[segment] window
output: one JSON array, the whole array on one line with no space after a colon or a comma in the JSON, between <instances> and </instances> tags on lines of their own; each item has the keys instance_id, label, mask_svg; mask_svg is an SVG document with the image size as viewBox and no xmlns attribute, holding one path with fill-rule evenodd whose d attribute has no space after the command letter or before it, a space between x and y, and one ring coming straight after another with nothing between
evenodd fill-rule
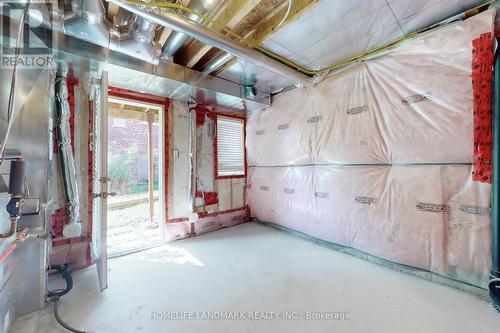
<instances>
[{"instance_id":1,"label":"window","mask_svg":"<svg viewBox=\"0 0 500 333\"><path fill-rule=\"evenodd\" d=\"M244 121L240 119L218 116L217 121L217 177L245 176L244 139Z\"/></svg>"},{"instance_id":2,"label":"window","mask_svg":"<svg viewBox=\"0 0 500 333\"><path fill-rule=\"evenodd\" d=\"M125 128L126 126L126 121L125 119L117 118L112 118L113 121L112 124L113 127L118 127Z\"/></svg>"}]
</instances>

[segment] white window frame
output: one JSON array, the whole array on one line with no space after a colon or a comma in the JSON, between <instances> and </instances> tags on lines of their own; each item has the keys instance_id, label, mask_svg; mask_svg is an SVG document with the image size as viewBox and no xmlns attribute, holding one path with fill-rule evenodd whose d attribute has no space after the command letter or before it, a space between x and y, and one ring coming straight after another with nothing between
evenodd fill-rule
<instances>
[{"instance_id":1,"label":"white window frame","mask_svg":"<svg viewBox=\"0 0 500 333\"><path fill-rule=\"evenodd\" d=\"M216 179L233 178L240 178L245 177L246 173L245 138L245 123L244 119L233 117L217 115L216 122L216 127L217 149L216 153L217 158L216 163L217 170L215 175ZM222 144L226 141L224 135L220 135L221 133L221 129L219 124L219 120L225 121L231 123L237 123L240 127L240 139L234 138L234 141L239 141L241 148L241 164L236 167L232 170L223 170L228 168L223 168L225 156L223 155L228 155L220 152L223 150Z\"/></svg>"}]
</instances>

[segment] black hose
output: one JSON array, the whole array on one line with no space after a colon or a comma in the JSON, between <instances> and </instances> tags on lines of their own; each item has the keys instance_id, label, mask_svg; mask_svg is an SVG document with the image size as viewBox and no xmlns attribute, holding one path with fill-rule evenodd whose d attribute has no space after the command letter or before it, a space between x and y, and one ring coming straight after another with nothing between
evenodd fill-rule
<instances>
[{"instance_id":1,"label":"black hose","mask_svg":"<svg viewBox=\"0 0 500 333\"><path fill-rule=\"evenodd\" d=\"M69 331L77 333L85 333L85 331L81 331L73 328L64 322L60 317L58 311L58 305L60 298L68 293L73 287L72 272L68 265L64 264L65 265L53 265L49 266L49 270L57 270L59 274L63 277L66 283L66 288L64 289L52 290L47 293L47 298L54 303L54 315L57 322L64 328Z\"/></svg>"},{"instance_id":2,"label":"black hose","mask_svg":"<svg viewBox=\"0 0 500 333\"><path fill-rule=\"evenodd\" d=\"M48 268L51 269L57 270L59 274L63 277L66 283L66 289L54 290L48 292L47 295L48 298L53 297L61 297L68 293L72 288L73 287L72 272L69 266L65 264L63 265L52 265Z\"/></svg>"},{"instance_id":3,"label":"black hose","mask_svg":"<svg viewBox=\"0 0 500 333\"><path fill-rule=\"evenodd\" d=\"M64 322L60 317L58 311L59 298L55 297L54 298L52 301L53 301L54 305L53 310L54 308L54 315L56 320L62 327L71 332L78 333L85 333L85 331L81 331L73 328Z\"/></svg>"}]
</instances>

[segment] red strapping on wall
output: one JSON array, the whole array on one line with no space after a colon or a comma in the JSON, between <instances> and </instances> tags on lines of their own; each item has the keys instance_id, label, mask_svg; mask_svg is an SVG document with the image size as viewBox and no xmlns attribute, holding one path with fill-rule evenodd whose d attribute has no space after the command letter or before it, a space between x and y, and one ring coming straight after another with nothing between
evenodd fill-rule
<instances>
[{"instance_id":1,"label":"red strapping on wall","mask_svg":"<svg viewBox=\"0 0 500 333\"><path fill-rule=\"evenodd\" d=\"M197 191L196 193L196 197L203 198L204 198L205 205L208 205L217 204L219 201L217 192L207 192Z\"/></svg>"},{"instance_id":2,"label":"red strapping on wall","mask_svg":"<svg viewBox=\"0 0 500 333\"><path fill-rule=\"evenodd\" d=\"M215 121L216 117L216 114L214 113L210 107L203 105L198 105L193 109L196 113L196 123L197 127L202 127L205 123L206 116L207 117Z\"/></svg>"},{"instance_id":3,"label":"red strapping on wall","mask_svg":"<svg viewBox=\"0 0 500 333\"><path fill-rule=\"evenodd\" d=\"M494 54L493 51L493 37L492 33L485 33L472 41L472 78L473 102L474 142L473 161L472 172L473 180L485 183L491 183L492 177L492 81Z\"/></svg>"},{"instance_id":4,"label":"red strapping on wall","mask_svg":"<svg viewBox=\"0 0 500 333\"><path fill-rule=\"evenodd\" d=\"M51 227L53 234L54 237L62 237L63 227L64 225L68 223L68 216L67 209L65 207L55 210L51 217ZM53 246L55 245L54 243Z\"/></svg>"},{"instance_id":5,"label":"red strapping on wall","mask_svg":"<svg viewBox=\"0 0 500 333\"><path fill-rule=\"evenodd\" d=\"M86 237L80 236L82 237L69 238L57 239L53 239L52 242L52 246L55 247L62 246L68 244L72 244L90 241L91 240L90 237Z\"/></svg>"},{"instance_id":6,"label":"red strapping on wall","mask_svg":"<svg viewBox=\"0 0 500 333\"><path fill-rule=\"evenodd\" d=\"M245 210L247 218L250 218L250 213L249 208L250 207L246 206L244 207L231 209L212 213L202 212L198 213L199 218L208 217L212 217L220 215L227 214L243 210ZM175 218L168 220L168 223L187 222L189 221L189 218Z\"/></svg>"},{"instance_id":7,"label":"red strapping on wall","mask_svg":"<svg viewBox=\"0 0 500 333\"><path fill-rule=\"evenodd\" d=\"M234 118L246 120L245 116L236 112L226 111L222 112L220 111L214 110L212 106L203 105L198 103L194 108L190 109L195 111L197 116L196 123L197 127L204 126L206 118L216 121L218 115Z\"/></svg>"}]
</instances>

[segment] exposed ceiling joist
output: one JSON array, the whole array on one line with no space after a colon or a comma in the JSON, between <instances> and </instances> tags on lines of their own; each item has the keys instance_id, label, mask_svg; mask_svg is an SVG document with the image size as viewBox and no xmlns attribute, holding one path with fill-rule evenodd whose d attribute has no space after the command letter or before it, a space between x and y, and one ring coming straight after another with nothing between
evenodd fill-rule
<instances>
[{"instance_id":1,"label":"exposed ceiling joist","mask_svg":"<svg viewBox=\"0 0 500 333\"><path fill-rule=\"evenodd\" d=\"M114 103L109 103L108 108L108 113L110 118L129 119L136 120L147 121L147 116L148 112L153 112L155 121L159 121L159 116L158 111L150 108L144 108L127 105L123 108L121 107L125 105L121 105Z\"/></svg>"},{"instance_id":2,"label":"exposed ceiling joist","mask_svg":"<svg viewBox=\"0 0 500 333\"><path fill-rule=\"evenodd\" d=\"M282 21L285 16L288 9L288 1L286 1L272 11L257 24L255 25L254 29L248 31L244 34L245 40L249 45L259 45L276 32L285 27L292 22L296 20L308 10L319 2L319 0L301 0L299 1L293 1L290 12L284 21ZM232 65L237 59L232 60L218 70L215 74L216 75Z\"/></svg>"},{"instance_id":3,"label":"exposed ceiling joist","mask_svg":"<svg viewBox=\"0 0 500 333\"><path fill-rule=\"evenodd\" d=\"M172 30L165 27L163 27L159 30L159 34L155 35L157 36L157 41L161 48L164 46L167 40L172 33L173 32ZM174 2L183 6L187 7L190 1L191 0L180 0L174 1L162 0L165 2Z\"/></svg>"},{"instance_id":4,"label":"exposed ceiling joist","mask_svg":"<svg viewBox=\"0 0 500 333\"><path fill-rule=\"evenodd\" d=\"M120 8L116 4L108 3L108 7L106 17L107 15L108 21L109 19L112 23L113 21L113 17L117 15Z\"/></svg>"},{"instance_id":5,"label":"exposed ceiling joist","mask_svg":"<svg viewBox=\"0 0 500 333\"><path fill-rule=\"evenodd\" d=\"M302 0L298 1L293 1L290 12L287 17L279 27L278 26L285 16L287 11L288 2L285 2L274 11L270 13L251 31L245 37L245 41L252 45L258 45L273 34L297 19L309 9L320 1L318 0Z\"/></svg>"},{"instance_id":6,"label":"exposed ceiling joist","mask_svg":"<svg viewBox=\"0 0 500 333\"><path fill-rule=\"evenodd\" d=\"M259 4L262 0L239 0L231 1L229 0L224 3L221 9L216 12L213 19L220 24L232 29ZM186 46L184 51L184 62L186 66L191 68L196 65L201 58L209 52L212 48L211 46L201 43L198 41L194 40ZM208 27L214 28L210 23Z\"/></svg>"},{"instance_id":7,"label":"exposed ceiling joist","mask_svg":"<svg viewBox=\"0 0 500 333\"><path fill-rule=\"evenodd\" d=\"M161 31L160 35L158 38L158 42L161 47L163 47L169 36L171 35L172 31L172 30L165 27L163 27Z\"/></svg>"}]
</instances>

